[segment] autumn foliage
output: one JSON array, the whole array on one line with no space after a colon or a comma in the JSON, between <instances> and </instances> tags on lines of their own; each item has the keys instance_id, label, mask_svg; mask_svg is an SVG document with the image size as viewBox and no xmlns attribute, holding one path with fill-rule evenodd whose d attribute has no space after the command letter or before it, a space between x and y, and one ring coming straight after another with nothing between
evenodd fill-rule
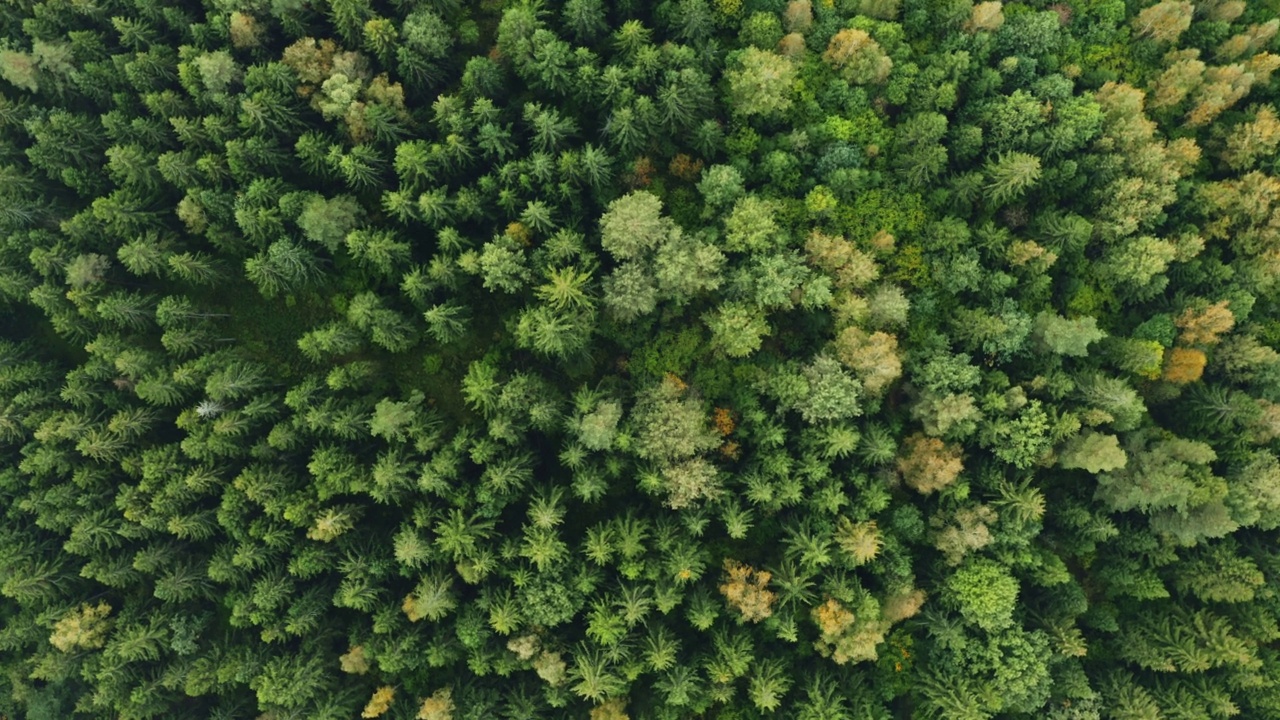
<instances>
[{"instance_id":1,"label":"autumn foliage","mask_svg":"<svg viewBox=\"0 0 1280 720\"><path fill-rule=\"evenodd\" d=\"M929 437L917 433L905 438L897 463L898 471L907 485L918 492L927 495L942 489L954 482L963 469L962 454L960 448L946 443L940 439Z\"/></svg>"},{"instance_id":2,"label":"autumn foliage","mask_svg":"<svg viewBox=\"0 0 1280 720\"><path fill-rule=\"evenodd\" d=\"M375 718L380 717L386 713L390 708L395 696L394 688L387 686L383 686L376 690L361 714L361 718Z\"/></svg>"},{"instance_id":3,"label":"autumn foliage","mask_svg":"<svg viewBox=\"0 0 1280 720\"><path fill-rule=\"evenodd\" d=\"M739 611L744 622L758 622L772 615L772 606L776 599L776 594L766 588L772 577L771 573L756 569L732 559L726 559L724 563L725 580L720 586L720 591L730 605Z\"/></svg>"},{"instance_id":4,"label":"autumn foliage","mask_svg":"<svg viewBox=\"0 0 1280 720\"><path fill-rule=\"evenodd\" d=\"M1189 306L1176 320L1175 325L1181 330L1177 341L1186 346L1210 346L1218 343L1221 335L1231 330L1235 323L1235 317L1228 308L1230 300L1224 300L1198 310Z\"/></svg>"},{"instance_id":5,"label":"autumn foliage","mask_svg":"<svg viewBox=\"0 0 1280 720\"><path fill-rule=\"evenodd\" d=\"M1200 380L1208 359L1203 351L1193 348L1175 347L1169 351L1165 361L1162 378L1174 384L1187 384Z\"/></svg>"}]
</instances>

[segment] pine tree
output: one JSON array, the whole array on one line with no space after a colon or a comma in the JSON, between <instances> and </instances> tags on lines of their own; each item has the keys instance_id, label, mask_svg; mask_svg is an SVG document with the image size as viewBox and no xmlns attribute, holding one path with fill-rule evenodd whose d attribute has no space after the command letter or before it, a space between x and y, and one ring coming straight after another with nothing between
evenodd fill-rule
<instances>
[{"instance_id":1,"label":"pine tree","mask_svg":"<svg viewBox=\"0 0 1280 720\"><path fill-rule=\"evenodd\" d=\"M248 279L254 283L264 297L273 298L279 295L297 292L319 279L321 275L320 261L307 249L286 239L282 239L272 243L266 250L245 261L245 272Z\"/></svg>"},{"instance_id":2,"label":"pine tree","mask_svg":"<svg viewBox=\"0 0 1280 720\"><path fill-rule=\"evenodd\" d=\"M988 181L986 188L990 193L994 203L1003 204L1018 197L1031 188L1038 182L1042 174L1040 159L1032 155L1018 152L1012 152L995 157L988 162L986 170Z\"/></svg>"}]
</instances>

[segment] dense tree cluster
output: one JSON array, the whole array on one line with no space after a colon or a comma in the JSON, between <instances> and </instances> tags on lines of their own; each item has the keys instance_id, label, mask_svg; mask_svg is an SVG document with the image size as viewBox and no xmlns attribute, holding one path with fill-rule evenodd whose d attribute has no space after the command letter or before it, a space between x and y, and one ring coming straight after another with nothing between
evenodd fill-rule
<instances>
[{"instance_id":1,"label":"dense tree cluster","mask_svg":"<svg viewBox=\"0 0 1280 720\"><path fill-rule=\"evenodd\" d=\"M207 2L14 0L0 10L0 717L111 718L526 720L1012 718L1154 720L1280 717L1280 232L1279 5L1237 0L661 0L211 0Z\"/></svg>"}]
</instances>

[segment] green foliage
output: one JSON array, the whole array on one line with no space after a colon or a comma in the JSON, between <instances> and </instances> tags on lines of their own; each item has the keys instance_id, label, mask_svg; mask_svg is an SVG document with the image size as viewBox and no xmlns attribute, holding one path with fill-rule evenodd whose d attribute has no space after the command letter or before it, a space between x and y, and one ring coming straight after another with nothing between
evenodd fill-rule
<instances>
[{"instance_id":1,"label":"green foliage","mask_svg":"<svg viewBox=\"0 0 1280 720\"><path fill-rule=\"evenodd\" d=\"M946 600L955 606L967 621L985 630L993 631L1012 626L1019 590L1019 583L1003 566L990 560L976 559L957 569L945 583Z\"/></svg>"},{"instance_id":2,"label":"green foliage","mask_svg":"<svg viewBox=\"0 0 1280 720\"><path fill-rule=\"evenodd\" d=\"M803 380L804 388L792 402L792 406L799 411L802 418L809 423L853 418L863 413L860 404L862 393L862 383L847 371L839 361L827 355L820 355L800 370L800 376Z\"/></svg>"},{"instance_id":3,"label":"green foliage","mask_svg":"<svg viewBox=\"0 0 1280 720\"><path fill-rule=\"evenodd\" d=\"M729 108L744 116L755 116L770 117L778 115L791 107L793 86L797 76L796 69L790 60L767 50L762 50L756 47L747 47L740 55L735 66L726 71L730 94Z\"/></svg>"},{"instance_id":4,"label":"green foliage","mask_svg":"<svg viewBox=\"0 0 1280 720\"><path fill-rule=\"evenodd\" d=\"M779 229L775 221L773 204L756 196L750 195L737 200L725 221L725 248L731 251L746 252L758 252L768 250L770 246L779 242Z\"/></svg>"},{"instance_id":5,"label":"green foliage","mask_svg":"<svg viewBox=\"0 0 1280 720\"><path fill-rule=\"evenodd\" d=\"M355 199L349 196L339 196L329 199L316 195L305 205L297 220L298 225L306 238L323 246L334 253L347 235L360 221L363 211Z\"/></svg>"},{"instance_id":6,"label":"green foliage","mask_svg":"<svg viewBox=\"0 0 1280 720\"><path fill-rule=\"evenodd\" d=\"M1059 461L1061 467L1068 469L1080 468L1095 474L1101 472L1122 469L1127 462L1127 457L1116 436L1086 431L1071 440L1061 451Z\"/></svg>"},{"instance_id":7,"label":"green foliage","mask_svg":"<svg viewBox=\"0 0 1280 720\"><path fill-rule=\"evenodd\" d=\"M745 357L760 349L763 338L770 333L770 327L763 313L750 305L743 303L727 303L722 305L712 314L706 316L705 321L712 334L712 345L730 357Z\"/></svg>"},{"instance_id":8,"label":"green foliage","mask_svg":"<svg viewBox=\"0 0 1280 720\"><path fill-rule=\"evenodd\" d=\"M719 444L719 437L708 425L708 419L702 403L697 398L690 395L682 382L673 376L669 377L640 393L630 416L635 435L632 445L633 451L642 459L668 463L685 459L714 448Z\"/></svg>"},{"instance_id":9,"label":"green foliage","mask_svg":"<svg viewBox=\"0 0 1280 720\"><path fill-rule=\"evenodd\" d=\"M1035 320L1035 333L1038 339L1047 349L1057 354L1075 357L1083 357L1088 355L1088 345L1101 339L1107 334L1097 328L1096 318L1088 317L1071 320L1042 312Z\"/></svg>"},{"instance_id":10,"label":"green foliage","mask_svg":"<svg viewBox=\"0 0 1280 720\"><path fill-rule=\"evenodd\" d=\"M1141 509L1145 511L1170 507L1186 511L1194 501L1192 496L1203 497L1202 493L1214 482L1207 464L1216 459L1216 453L1206 443L1175 437L1145 442L1143 436L1134 436L1130 443L1129 462L1121 468L1100 476L1097 494L1108 505L1117 510Z\"/></svg>"},{"instance_id":11,"label":"green foliage","mask_svg":"<svg viewBox=\"0 0 1280 720\"><path fill-rule=\"evenodd\" d=\"M622 417L622 405L615 401L601 401L594 409L587 413L577 422L576 427L579 440L586 449L600 451L612 449L616 437L618 424Z\"/></svg>"},{"instance_id":12,"label":"green foliage","mask_svg":"<svg viewBox=\"0 0 1280 720\"><path fill-rule=\"evenodd\" d=\"M1191 559L1178 565L1175 583L1181 592L1189 593L1206 602L1242 603L1252 601L1257 591L1265 582L1265 577L1251 557L1238 555L1240 549L1235 543L1228 541L1214 544L1202 549Z\"/></svg>"},{"instance_id":13,"label":"green foliage","mask_svg":"<svg viewBox=\"0 0 1280 720\"><path fill-rule=\"evenodd\" d=\"M738 169L730 165L714 165L705 169L697 186L699 191L707 205L717 209L727 207L744 194L743 176Z\"/></svg>"},{"instance_id":14,"label":"green foliage","mask_svg":"<svg viewBox=\"0 0 1280 720\"><path fill-rule=\"evenodd\" d=\"M1025 153L1012 152L993 158L985 168L988 180L986 188L995 204L1002 204L1018 197L1035 185L1039 180L1042 174L1041 162L1039 158Z\"/></svg>"},{"instance_id":15,"label":"green foliage","mask_svg":"<svg viewBox=\"0 0 1280 720\"><path fill-rule=\"evenodd\" d=\"M674 229L673 223L662 215L663 203L657 196L648 192L635 192L624 196L612 202L600 220L601 246L619 260L636 259L663 243Z\"/></svg>"},{"instance_id":16,"label":"green foliage","mask_svg":"<svg viewBox=\"0 0 1280 720\"><path fill-rule=\"evenodd\" d=\"M229 52L224 50L200 55L194 59L193 64L196 69L205 88L215 94L223 94L229 89L230 85L240 77L241 71Z\"/></svg>"},{"instance_id":17,"label":"green foliage","mask_svg":"<svg viewBox=\"0 0 1280 720\"><path fill-rule=\"evenodd\" d=\"M654 311L657 307L658 293L656 282L640 263L623 263L605 279L602 286L604 303L614 317L620 321L627 322Z\"/></svg>"},{"instance_id":18,"label":"green foliage","mask_svg":"<svg viewBox=\"0 0 1280 720\"><path fill-rule=\"evenodd\" d=\"M8 681L0 718L528 718L1199 718L1280 716L1275 536L1280 524L1277 226L1274 1L1010 3L951 0L371 3L366 0L84 4L33 0L0 8L0 464L0 667Z\"/></svg>"}]
</instances>

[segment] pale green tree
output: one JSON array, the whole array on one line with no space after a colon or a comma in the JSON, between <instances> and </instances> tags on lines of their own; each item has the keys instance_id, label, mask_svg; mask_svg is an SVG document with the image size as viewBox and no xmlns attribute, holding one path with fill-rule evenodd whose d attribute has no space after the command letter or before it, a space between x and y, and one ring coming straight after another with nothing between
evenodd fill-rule
<instances>
[{"instance_id":1,"label":"pale green tree","mask_svg":"<svg viewBox=\"0 0 1280 720\"><path fill-rule=\"evenodd\" d=\"M1083 469L1093 474L1122 469L1127 464L1127 456L1115 435L1100 433L1091 430L1087 430L1068 441L1059 454L1059 463L1061 467L1069 469Z\"/></svg>"},{"instance_id":2,"label":"pale green tree","mask_svg":"<svg viewBox=\"0 0 1280 720\"><path fill-rule=\"evenodd\" d=\"M797 70L790 60L773 52L749 46L740 56L736 66L725 72L729 85L731 109L745 116L758 116L770 117L778 115L791 108L793 87L797 76Z\"/></svg>"},{"instance_id":3,"label":"pale green tree","mask_svg":"<svg viewBox=\"0 0 1280 720\"><path fill-rule=\"evenodd\" d=\"M744 180L740 171L732 165L712 165L704 170L697 187L705 202L712 208L719 209L730 205L745 193L744 186Z\"/></svg>"},{"instance_id":4,"label":"pale green tree","mask_svg":"<svg viewBox=\"0 0 1280 720\"><path fill-rule=\"evenodd\" d=\"M762 311L753 305L745 303L727 302L721 304L715 311L704 316L704 321L712 333L712 345L730 357L745 357L759 350L763 338L771 333L771 328Z\"/></svg>"},{"instance_id":5,"label":"pale green tree","mask_svg":"<svg viewBox=\"0 0 1280 720\"><path fill-rule=\"evenodd\" d=\"M611 202L600 221L601 246L618 260L636 259L655 249L667 239L675 226L673 222L662 214L663 206L662 201L652 193L641 191L628 194Z\"/></svg>"},{"instance_id":6,"label":"pale green tree","mask_svg":"<svg viewBox=\"0 0 1280 720\"><path fill-rule=\"evenodd\" d=\"M717 247L696 237L686 234L676 227L658 249L653 261L654 275L662 298L681 304L689 301L697 294L713 291L721 285L721 272L725 264L725 257Z\"/></svg>"},{"instance_id":7,"label":"pale green tree","mask_svg":"<svg viewBox=\"0 0 1280 720\"><path fill-rule=\"evenodd\" d=\"M725 221L726 236L725 241L726 250L742 252L747 251L757 252L769 249L779 244L782 239L779 228L775 220L775 208L772 202L754 195L748 195L737 200Z\"/></svg>"},{"instance_id":8,"label":"pale green tree","mask_svg":"<svg viewBox=\"0 0 1280 720\"><path fill-rule=\"evenodd\" d=\"M622 322L632 321L641 316L652 312L657 308L658 292L656 281L644 265L638 262L625 262L618 266L602 283L603 301L611 316Z\"/></svg>"},{"instance_id":9,"label":"pale green tree","mask_svg":"<svg viewBox=\"0 0 1280 720\"><path fill-rule=\"evenodd\" d=\"M640 393L630 418L634 434L632 448L640 458L667 464L686 459L715 448L721 443L720 435L710 426L709 419L701 401L691 395L683 382L671 375L664 380Z\"/></svg>"},{"instance_id":10,"label":"pale green tree","mask_svg":"<svg viewBox=\"0 0 1280 720\"><path fill-rule=\"evenodd\" d=\"M1105 332L1097 328L1097 319L1089 316L1073 319L1067 319L1052 313L1042 312L1036 316L1033 334L1043 347L1056 354L1074 357L1085 357L1088 353L1088 346L1106 336Z\"/></svg>"},{"instance_id":11,"label":"pale green tree","mask_svg":"<svg viewBox=\"0 0 1280 720\"><path fill-rule=\"evenodd\" d=\"M305 205L296 222L306 238L322 245L332 252L336 252L350 231L354 229L363 217L363 211L357 200L350 196L339 196L329 199L316 195Z\"/></svg>"},{"instance_id":12,"label":"pale green tree","mask_svg":"<svg viewBox=\"0 0 1280 720\"><path fill-rule=\"evenodd\" d=\"M846 28L836 33L831 39L823 56L823 60L838 70L845 79L854 84L878 84L886 81L893 67L893 62L874 38L864 30L855 28Z\"/></svg>"}]
</instances>

